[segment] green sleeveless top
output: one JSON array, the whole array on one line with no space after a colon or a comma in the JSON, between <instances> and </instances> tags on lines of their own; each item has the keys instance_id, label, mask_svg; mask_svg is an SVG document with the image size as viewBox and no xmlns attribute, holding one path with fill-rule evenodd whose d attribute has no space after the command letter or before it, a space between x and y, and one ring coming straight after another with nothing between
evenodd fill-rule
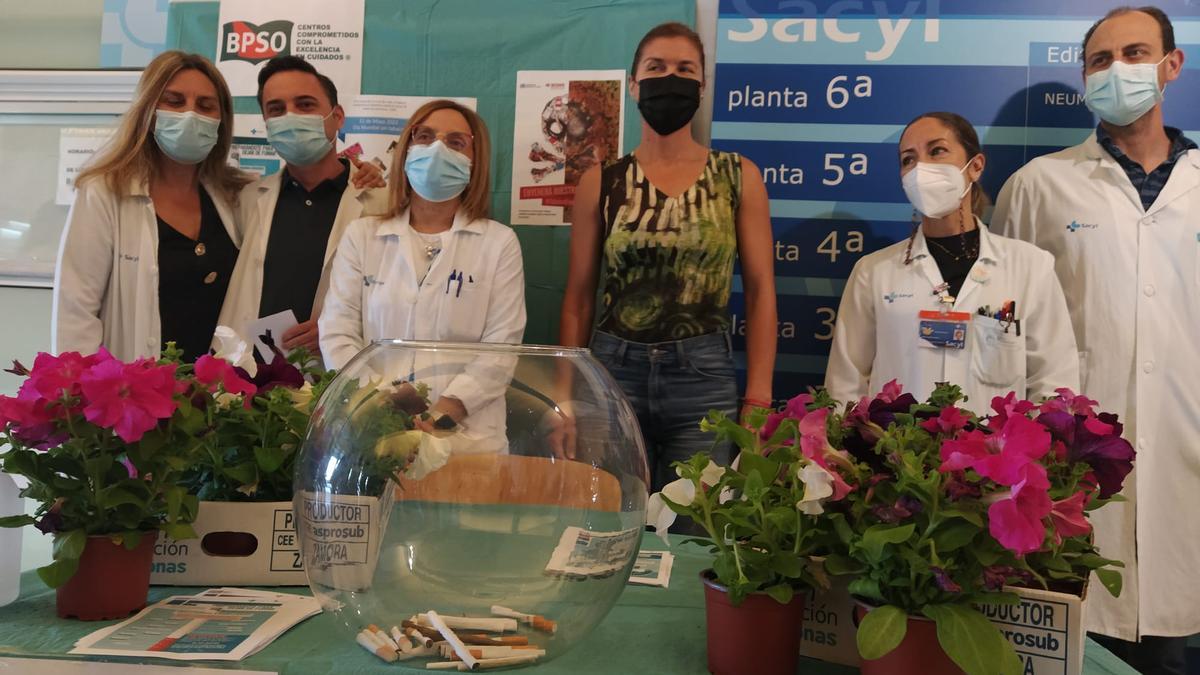
<instances>
[{"instance_id":1,"label":"green sleeveless top","mask_svg":"<svg viewBox=\"0 0 1200 675\"><path fill-rule=\"evenodd\" d=\"M741 194L741 157L737 154L713 150L699 179L678 197L667 197L650 182L632 153L604 167L601 177L600 207L606 233L603 251L603 296L597 329L624 339L645 343L684 339L729 329L728 303L737 248L735 221Z\"/></svg>"}]
</instances>

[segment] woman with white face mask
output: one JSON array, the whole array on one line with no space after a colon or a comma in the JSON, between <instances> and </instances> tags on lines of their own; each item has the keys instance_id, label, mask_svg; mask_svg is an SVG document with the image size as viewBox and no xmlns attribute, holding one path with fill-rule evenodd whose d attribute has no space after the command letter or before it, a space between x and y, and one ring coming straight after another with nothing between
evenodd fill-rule
<instances>
[{"instance_id":1,"label":"woman with white face mask","mask_svg":"<svg viewBox=\"0 0 1200 675\"><path fill-rule=\"evenodd\" d=\"M76 179L76 197L67 219L57 263L52 321L53 351L96 352L101 345L122 360L158 355L165 342L174 342L188 361L208 352L241 242L233 208L239 190L251 179L226 163L232 137L232 100L226 83L211 62L198 55L169 50L155 58L143 71L133 103L111 141Z\"/></svg>"},{"instance_id":2,"label":"woman with white face mask","mask_svg":"<svg viewBox=\"0 0 1200 675\"><path fill-rule=\"evenodd\" d=\"M375 339L399 339L450 342L521 343L526 321L522 254L517 237L510 228L487 217L490 194L490 141L485 123L475 112L449 100L436 100L422 106L411 116L395 150L389 178L389 212L384 216L358 219L349 225L334 257L329 290L319 321L320 349L328 368L340 368ZM487 451L487 440L502 439L505 414L503 394L512 371L509 363L397 363L394 372L378 374L388 379L411 380L431 386L432 415L444 429L466 424L466 434L480 441L463 450ZM446 372L476 377L444 377Z\"/></svg>"},{"instance_id":3,"label":"woman with white face mask","mask_svg":"<svg viewBox=\"0 0 1200 675\"><path fill-rule=\"evenodd\" d=\"M1064 387L1079 389L1079 375L1075 341L1061 286L1054 273L1052 256L1030 244L992 234L979 218L988 202L978 182L986 163L975 129L964 118L952 113L934 112L917 117L902 133L899 150L901 180L906 194L920 218L909 239L861 258L853 269L841 301L825 385L835 398L844 402L856 401L895 379L922 401L940 381L960 385L968 398L964 406L981 414L988 412L993 398L1013 391L1020 397L1036 400Z\"/></svg>"}]
</instances>

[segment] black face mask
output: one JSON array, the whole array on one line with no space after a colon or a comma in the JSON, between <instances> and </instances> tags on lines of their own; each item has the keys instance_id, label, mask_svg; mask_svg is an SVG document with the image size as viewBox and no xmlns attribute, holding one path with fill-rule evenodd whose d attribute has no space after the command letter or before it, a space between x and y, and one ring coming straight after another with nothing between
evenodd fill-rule
<instances>
[{"instance_id":1,"label":"black face mask","mask_svg":"<svg viewBox=\"0 0 1200 675\"><path fill-rule=\"evenodd\" d=\"M699 107L701 83L697 80L671 75L648 78L639 81L639 95L638 108L646 122L660 135L668 135L685 126L692 118Z\"/></svg>"}]
</instances>

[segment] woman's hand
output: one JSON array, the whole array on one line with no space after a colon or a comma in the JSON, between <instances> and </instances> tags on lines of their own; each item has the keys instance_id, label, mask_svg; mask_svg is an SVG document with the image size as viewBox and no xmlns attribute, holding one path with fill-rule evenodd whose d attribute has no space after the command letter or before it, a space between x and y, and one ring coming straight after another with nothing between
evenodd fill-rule
<instances>
[{"instance_id":1,"label":"woman's hand","mask_svg":"<svg viewBox=\"0 0 1200 675\"><path fill-rule=\"evenodd\" d=\"M355 170L350 178L353 186L358 189L377 188L383 188L387 186L387 182L383 177L383 169L378 165L373 162L364 162L355 156L348 156L349 159Z\"/></svg>"}]
</instances>

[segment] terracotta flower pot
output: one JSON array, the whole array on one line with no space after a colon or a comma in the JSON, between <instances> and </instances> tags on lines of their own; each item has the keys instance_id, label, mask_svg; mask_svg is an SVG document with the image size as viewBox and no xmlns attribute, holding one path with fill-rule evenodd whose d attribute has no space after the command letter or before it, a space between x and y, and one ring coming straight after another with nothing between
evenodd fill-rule
<instances>
[{"instance_id":1,"label":"terracotta flower pot","mask_svg":"<svg viewBox=\"0 0 1200 675\"><path fill-rule=\"evenodd\" d=\"M158 532L144 533L138 545L130 551L107 536L92 536L88 538L77 572L67 583L57 589L56 600L58 617L85 620L106 620L124 618L146 606L153 554Z\"/></svg>"},{"instance_id":2,"label":"terracotta flower pot","mask_svg":"<svg viewBox=\"0 0 1200 675\"><path fill-rule=\"evenodd\" d=\"M896 648L881 658L873 660L862 659L861 670L862 675L963 675L963 671L946 655L938 640L936 632L936 625L931 619L909 615L906 636ZM858 602L855 607L856 625L872 608Z\"/></svg>"},{"instance_id":3,"label":"terracotta flower pot","mask_svg":"<svg viewBox=\"0 0 1200 675\"><path fill-rule=\"evenodd\" d=\"M783 605L764 593L755 593L747 596L738 607L731 604L726 587L718 583L712 570L703 570L700 575L705 588L708 668L713 675L743 675L750 672L760 675L794 675L798 663L804 596L798 592L788 604Z\"/></svg>"}]
</instances>

